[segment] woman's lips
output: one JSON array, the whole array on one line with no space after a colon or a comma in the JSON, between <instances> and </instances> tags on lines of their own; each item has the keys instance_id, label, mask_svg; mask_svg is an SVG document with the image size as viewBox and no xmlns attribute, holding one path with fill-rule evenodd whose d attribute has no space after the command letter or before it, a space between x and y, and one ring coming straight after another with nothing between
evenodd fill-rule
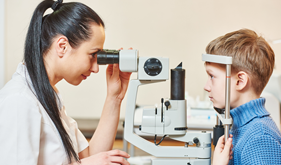
<instances>
[{"instance_id":1,"label":"woman's lips","mask_svg":"<svg viewBox=\"0 0 281 165\"><path fill-rule=\"evenodd\" d=\"M86 76L82 74L82 76L84 80L87 79L87 76Z\"/></svg>"}]
</instances>

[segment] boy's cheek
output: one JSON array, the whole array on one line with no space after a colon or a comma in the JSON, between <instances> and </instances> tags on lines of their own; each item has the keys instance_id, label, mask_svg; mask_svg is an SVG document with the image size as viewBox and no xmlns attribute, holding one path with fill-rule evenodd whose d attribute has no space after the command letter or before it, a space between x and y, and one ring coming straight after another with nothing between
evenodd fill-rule
<instances>
[{"instance_id":1,"label":"boy's cheek","mask_svg":"<svg viewBox=\"0 0 281 165\"><path fill-rule=\"evenodd\" d=\"M213 102L213 105L214 107L222 109L226 107L225 106L224 100L218 100L220 101L216 100L211 101Z\"/></svg>"}]
</instances>

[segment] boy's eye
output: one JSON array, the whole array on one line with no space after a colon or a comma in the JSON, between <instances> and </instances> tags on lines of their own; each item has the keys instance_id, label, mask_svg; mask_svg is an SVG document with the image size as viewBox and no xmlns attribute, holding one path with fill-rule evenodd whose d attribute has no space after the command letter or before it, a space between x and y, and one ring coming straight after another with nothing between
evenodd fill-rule
<instances>
[{"instance_id":1,"label":"boy's eye","mask_svg":"<svg viewBox=\"0 0 281 165\"><path fill-rule=\"evenodd\" d=\"M212 80L214 77L213 75L209 75Z\"/></svg>"}]
</instances>

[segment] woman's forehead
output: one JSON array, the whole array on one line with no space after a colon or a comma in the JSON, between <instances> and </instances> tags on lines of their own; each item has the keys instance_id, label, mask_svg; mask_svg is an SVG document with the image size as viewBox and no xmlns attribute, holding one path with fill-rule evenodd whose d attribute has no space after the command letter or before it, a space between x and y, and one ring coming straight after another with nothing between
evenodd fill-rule
<instances>
[{"instance_id":1,"label":"woman's forehead","mask_svg":"<svg viewBox=\"0 0 281 165\"><path fill-rule=\"evenodd\" d=\"M92 24L91 27L92 31L92 35L90 41L89 45L90 44L92 44L94 47L94 45L100 47L102 47L104 43L105 39L105 34L103 26L96 24Z\"/></svg>"},{"instance_id":2,"label":"woman's forehead","mask_svg":"<svg viewBox=\"0 0 281 165\"><path fill-rule=\"evenodd\" d=\"M84 42L82 42L81 47L90 49L91 50L102 49L103 47L104 42L105 40L105 36L104 32L103 27L96 24L97 25L92 24L91 29L92 29L92 33L90 39Z\"/></svg>"}]
</instances>

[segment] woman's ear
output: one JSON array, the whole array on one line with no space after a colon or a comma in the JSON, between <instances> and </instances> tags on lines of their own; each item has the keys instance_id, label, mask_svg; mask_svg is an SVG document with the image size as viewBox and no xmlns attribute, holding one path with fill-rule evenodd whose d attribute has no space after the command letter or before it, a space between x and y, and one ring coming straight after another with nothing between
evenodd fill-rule
<instances>
[{"instance_id":1,"label":"woman's ear","mask_svg":"<svg viewBox=\"0 0 281 165\"><path fill-rule=\"evenodd\" d=\"M67 49L70 49L70 47L67 37L66 37L62 35L63 36L59 36L56 40L56 44L55 46L57 54L60 58L63 58L67 51L70 51Z\"/></svg>"},{"instance_id":2,"label":"woman's ear","mask_svg":"<svg viewBox=\"0 0 281 165\"><path fill-rule=\"evenodd\" d=\"M236 75L236 82L235 87L236 85L236 90L241 91L246 88L249 82L249 76L246 72L242 71L239 71Z\"/></svg>"}]
</instances>

